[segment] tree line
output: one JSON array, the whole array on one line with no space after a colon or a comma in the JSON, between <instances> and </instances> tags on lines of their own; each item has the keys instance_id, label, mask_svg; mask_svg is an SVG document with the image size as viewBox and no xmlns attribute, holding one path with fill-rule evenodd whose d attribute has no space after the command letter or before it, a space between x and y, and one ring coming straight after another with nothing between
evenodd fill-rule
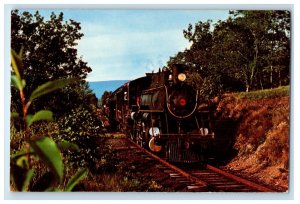
<instances>
[{"instance_id":1,"label":"tree line","mask_svg":"<svg viewBox=\"0 0 300 204\"><path fill-rule=\"evenodd\" d=\"M291 19L290 12L286 10L236 10L229 12L229 17L225 20L212 24L211 19L204 22L199 21L193 25L189 24L187 28L183 30L183 37L191 43L190 47L177 53L166 62L168 66L175 63L186 64L190 69L190 83L201 91L202 95L209 97L231 91L246 91L271 88L289 84L290 80L290 39ZM85 100L87 94L92 95L85 80L86 75L93 70L78 56L76 46L78 41L85 35L80 32L80 23L73 20L64 21L62 13L56 15L52 13L49 20L45 20L38 11L34 14L25 11L21 15L18 10L12 10L11 15L11 48L18 53L23 48L23 60L24 78L28 83L23 92L29 93L37 86L51 80L60 78L77 77L79 81L56 93L54 98L49 96L44 96L42 102L35 102L32 108L37 110L43 108L48 107L59 114L65 110L70 110ZM12 100L12 108L20 109L18 101ZM59 102L63 104L63 110L54 105ZM17 92L12 89L12 98L16 98Z\"/></svg>"},{"instance_id":2,"label":"tree line","mask_svg":"<svg viewBox=\"0 0 300 204\"><path fill-rule=\"evenodd\" d=\"M285 10L238 10L234 11L229 11L229 18L223 21L220 20L213 25L211 19L204 22L198 21L195 25L189 24L187 29L183 30L184 38L191 42L191 47L179 52L173 57L171 57L167 63L169 65L176 63L184 64L190 67L191 83L199 89L204 96L209 97L227 92L238 91L246 91L263 89L267 89L289 84L290 80L290 39L291 19L290 12Z\"/></svg>"}]
</instances>

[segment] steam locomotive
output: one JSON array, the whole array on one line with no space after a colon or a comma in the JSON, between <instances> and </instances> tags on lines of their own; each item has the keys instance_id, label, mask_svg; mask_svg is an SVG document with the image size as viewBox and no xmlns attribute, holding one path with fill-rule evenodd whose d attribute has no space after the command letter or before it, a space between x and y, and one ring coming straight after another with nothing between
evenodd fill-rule
<instances>
[{"instance_id":1,"label":"steam locomotive","mask_svg":"<svg viewBox=\"0 0 300 204\"><path fill-rule=\"evenodd\" d=\"M171 162L189 163L200 162L204 162L206 159L215 136L212 125L210 112L206 107L205 100L201 100L198 91L193 88L187 82L188 73L187 69L184 65L176 64L169 69L165 67L156 73L146 73L146 76L131 81L127 83L115 90L105 104L111 118L120 130L127 133L135 142L144 147L149 149L153 152L161 155L167 160Z\"/></svg>"}]
</instances>

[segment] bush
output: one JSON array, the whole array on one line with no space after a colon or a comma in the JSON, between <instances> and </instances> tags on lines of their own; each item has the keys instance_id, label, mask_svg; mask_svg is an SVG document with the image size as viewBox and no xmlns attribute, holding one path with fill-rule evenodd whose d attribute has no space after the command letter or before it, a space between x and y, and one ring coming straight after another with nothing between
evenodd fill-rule
<instances>
[{"instance_id":1,"label":"bush","mask_svg":"<svg viewBox=\"0 0 300 204\"><path fill-rule=\"evenodd\" d=\"M91 110L88 109L81 106L81 107L72 110L70 114L63 117L59 120L59 132L60 132L57 136L56 140L60 141L63 140L67 140L79 146L79 150L74 152L64 151L64 155L71 165L76 167L81 166L87 166L90 168L94 166L96 161L100 156L101 142L99 137L100 125L101 124Z\"/></svg>"}]
</instances>

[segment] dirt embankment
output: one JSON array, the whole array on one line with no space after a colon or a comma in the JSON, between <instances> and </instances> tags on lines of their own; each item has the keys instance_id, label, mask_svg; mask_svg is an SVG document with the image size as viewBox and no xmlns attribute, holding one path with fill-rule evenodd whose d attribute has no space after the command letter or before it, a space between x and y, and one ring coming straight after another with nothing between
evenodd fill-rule
<instances>
[{"instance_id":1,"label":"dirt embankment","mask_svg":"<svg viewBox=\"0 0 300 204\"><path fill-rule=\"evenodd\" d=\"M220 119L233 119L237 124L234 131L235 140L234 147L238 154L226 165L226 168L232 171L274 187L281 191L288 191L289 159L289 126L290 114L289 97L287 96L271 98L257 99L252 99L240 98L234 95L228 95L220 101L217 107L217 113Z\"/></svg>"}]
</instances>

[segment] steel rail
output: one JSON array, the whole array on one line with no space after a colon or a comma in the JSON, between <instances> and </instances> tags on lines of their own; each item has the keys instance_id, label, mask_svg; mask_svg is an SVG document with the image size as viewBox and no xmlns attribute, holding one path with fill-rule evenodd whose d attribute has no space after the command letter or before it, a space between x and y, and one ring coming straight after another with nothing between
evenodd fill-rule
<instances>
[{"instance_id":1,"label":"steel rail","mask_svg":"<svg viewBox=\"0 0 300 204\"><path fill-rule=\"evenodd\" d=\"M140 146L131 140L132 139L126 138L136 146L142 149L149 155L157 160L161 163L165 165L171 169L177 172L189 180L193 181L196 185L200 185L201 187L206 188L208 187L208 184L205 182L181 169L171 164L157 156L145 149Z\"/></svg>"},{"instance_id":2,"label":"steel rail","mask_svg":"<svg viewBox=\"0 0 300 204\"><path fill-rule=\"evenodd\" d=\"M176 172L184 177L188 180L194 183L194 185L187 186L187 187L191 187L195 186L201 187L201 189L205 189L208 191L215 189L214 184L210 183L210 181L208 180L209 176L208 174L206 179L202 179L197 176L195 176L197 172L191 173L190 173L179 168L173 165L154 154L142 147L127 137L126 139L130 142L136 147L140 149L151 157L153 158L171 170L175 171ZM233 181L241 184L251 188L257 190L257 192L278 192L276 191L271 189L260 185L253 182L237 176L213 166L212 166L208 164L206 166L206 170L208 170L214 173L229 179ZM229 190L232 185L227 182L224 182L224 187L228 184ZM179 177L173 175L174 173L169 175L172 177ZM203 174L200 169L199 173ZM209 174L211 173L206 173Z\"/></svg>"},{"instance_id":3,"label":"steel rail","mask_svg":"<svg viewBox=\"0 0 300 204\"><path fill-rule=\"evenodd\" d=\"M224 171L213 166L209 165L207 165L207 169L211 169L210 170L225 176L226 177L236 181L243 184L254 188L261 192L277 192L273 190L268 188L252 182L243 178L236 176L230 173Z\"/></svg>"}]
</instances>

